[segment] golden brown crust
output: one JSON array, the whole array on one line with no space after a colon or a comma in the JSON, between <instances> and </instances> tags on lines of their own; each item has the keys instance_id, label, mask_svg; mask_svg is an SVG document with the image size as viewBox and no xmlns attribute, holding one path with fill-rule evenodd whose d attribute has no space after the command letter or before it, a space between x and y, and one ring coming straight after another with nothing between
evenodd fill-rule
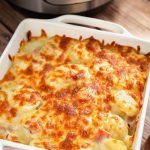
<instances>
[{"instance_id":1,"label":"golden brown crust","mask_svg":"<svg viewBox=\"0 0 150 150\"><path fill-rule=\"evenodd\" d=\"M32 37L31 30L27 34L27 41L23 40L20 44L19 52L12 58L11 56L12 65L9 69L4 77L0 82L0 130L0 138L32 145L44 148L50 150L77 150L97 147L95 143L102 143L104 139L114 139L122 142L117 142L128 149L131 148L134 137L139 112L142 105L142 96L149 68L150 59L148 54L144 55L140 54L140 47L135 48L128 46L123 46L113 42L110 44L105 44L104 41L101 42L93 37L86 39L79 38L79 40L64 36L57 35L49 39L43 29L40 37ZM7 123L3 125L4 120Z\"/></svg>"}]
</instances>

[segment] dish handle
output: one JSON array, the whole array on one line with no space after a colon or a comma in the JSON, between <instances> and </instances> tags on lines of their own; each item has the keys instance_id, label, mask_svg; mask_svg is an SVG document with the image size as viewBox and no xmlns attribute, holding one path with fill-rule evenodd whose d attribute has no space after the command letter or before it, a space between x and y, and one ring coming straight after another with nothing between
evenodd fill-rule
<instances>
[{"instance_id":1,"label":"dish handle","mask_svg":"<svg viewBox=\"0 0 150 150\"><path fill-rule=\"evenodd\" d=\"M75 15L65 15L58 17L54 19L51 19L56 22L68 23L77 25L86 26L102 30L104 31L117 33L122 34L129 36L132 36L131 33L130 33L122 26L118 24L112 22L106 21L99 19L92 18L88 17L86 17Z\"/></svg>"}]
</instances>

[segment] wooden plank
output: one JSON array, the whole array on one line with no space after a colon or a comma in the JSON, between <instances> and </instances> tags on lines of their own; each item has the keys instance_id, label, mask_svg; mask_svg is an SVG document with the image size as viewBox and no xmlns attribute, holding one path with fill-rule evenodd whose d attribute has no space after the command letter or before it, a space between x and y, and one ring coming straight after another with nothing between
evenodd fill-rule
<instances>
[{"instance_id":1,"label":"wooden plank","mask_svg":"<svg viewBox=\"0 0 150 150\"><path fill-rule=\"evenodd\" d=\"M22 20L26 17L24 16L16 10L4 0L1 0L0 3L0 21L12 32L14 32L16 28L20 22Z\"/></svg>"},{"instance_id":2,"label":"wooden plank","mask_svg":"<svg viewBox=\"0 0 150 150\"><path fill-rule=\"evenodd\" d=\"M93 15L93 17L102 19L107 20L118 23L122 25L128 29L132 34L142 38L148 39L150 40L150 1L146 0L113 0L110 4L106 5L102 12L95 15Z\"/></svg>"},{"instance_id":3,"label":"wooden plank","mask_svg":"<svg viewBox=\"0 0 150 150\"><path fill-rule=\"evenodd\" d=\"M9 41L12 35L12 33L11 33L7 30L5 26L3 26L0 22L0 55L1 55Z\"/></svg>"}]
</instances>

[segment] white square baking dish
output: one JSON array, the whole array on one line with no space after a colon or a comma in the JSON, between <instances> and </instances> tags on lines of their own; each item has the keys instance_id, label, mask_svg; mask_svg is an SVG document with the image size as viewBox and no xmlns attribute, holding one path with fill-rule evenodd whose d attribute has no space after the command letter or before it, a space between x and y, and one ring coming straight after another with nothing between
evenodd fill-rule
<instances>
[{"instance_id":1,"label":"white square baking dish","mask_svg":"<svg viewBox=\"0 0 150 150\"><path fill-rule=\"evenodd\" d=\"M27 31L31 30L33 35L40 35L41 28L42 29L44 29L48 35L48 36L52 36L56 34L69 36L74 38L78 38L81 36L84 38L92 36L100 40L105 40L105 42L109 43L113 41L117 42L117 43L134 47L136 47L139 45L141 49L141 53L146 53L150 52L150 41L143 40L133 36L123 27L117 24L101 20L91 18L72 15L65 15L57 18L48 20L34 19L26 19L20 23L14 34L2 55L0 59L0 68L1 66L0 75L0 80L6 72L9 67L11 63L8 57L9 54L13 56L18 50L20 42L22 39L26 39L26 35ZM140 114L140 116L137 128L133 146L133 150L140 150L140 148L145 118L146 114L146 110L149 97L150 87L150 74L147 79L147 81L143 97L143 105ZM18 148L25 150L37 150L41 148L37 148L26 145L16 143L4 140L0 140L0 150L7 150L6 146L10 146ZM71 23L78 24L78 25L67 24L67 23ZM103 29L101 30L97 30L98 28ZM95 28L90 28L90 27L94 27ZM85 26L87 27L82 27Z\"/></svg>"}]
</instances>

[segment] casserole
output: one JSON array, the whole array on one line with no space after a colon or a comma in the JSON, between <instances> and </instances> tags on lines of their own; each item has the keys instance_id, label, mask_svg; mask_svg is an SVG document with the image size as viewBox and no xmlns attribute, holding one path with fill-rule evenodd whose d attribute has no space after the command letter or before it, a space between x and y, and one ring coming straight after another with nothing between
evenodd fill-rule
<instances>
[{"instance_id":1,"label":"casserole","mask_svg":"<svg viewBox=\"0 0 150 150\"><path fill-rule=\"evenodd\" d=\"M88 37L92 35L96 38L99 39L103 39L107 42L111 42L115 40L117 43L125 45L130 45L134 47L138 46L139 44L141 48L141 52L146 53L147 53L147 51L143 49L148 47L145 47L150 45L147 41L143 41L137 38L129 37L130 35L124 28L118 25L111 23L103 21L99 21L95 19L87 20L87 17L71 16L66 15L68 16L63 16L53 20L51 22L36 20L32 20L30 19L23 22L18 28L16 32L18 31L19 32L21 33L20 37L16 35L17 33L14 34L14 36L10 42L10 43L6 49L9 49L9 45L14 48L14 51L10 51L6 50L2 56L2 59L8 60L3 66L4 72L1 72L1 77L3 76L10 64L8 58L7 59L8 54L13 55L15 54L19 47L19 43L12 43L12 45L10 45L13 40L21 41L25 37L25 33L30 29L33 33L33 35L38 35L40 31L40 29L45 29L47 33L51 36L57 34L61 35L64 34L71 37L79 38L79 34L83 36L83 38ZM77 27L73 25L67 25L63 23L59 23L60 21L64 21L65 22L83 24L83 23L89 26L93 26L94 25L98 23L99 25L95 27L100 27L105 29L114 31L119 33L109 33L105 31L98 32L94 29L90 29L90 30L84 27ZM143 114L146 113L143 111L147 109L145 109L141 111L141 116L139 120L140 126L138 126L137 132L138 136L136 136L134 144L134 149L138 149L140 145L136 145L139 144L141 136L139 136L139 133L142 132L143 124L144 121L141 119L145 119L144 118ZM145 91L143 108L144 107L146 108L147 100L148 102L148 98L149 86L148 88L149 82L149 78L148 78L146 90ZM49 30L49 26L53 27L53 30ZM35 22L35 26L30 26L30 24L34 24ZM125 34L124 36L122 35L117 34L120 33ZM24 31L22 32L19 31Z\"/></svg>"}]
</instances>

